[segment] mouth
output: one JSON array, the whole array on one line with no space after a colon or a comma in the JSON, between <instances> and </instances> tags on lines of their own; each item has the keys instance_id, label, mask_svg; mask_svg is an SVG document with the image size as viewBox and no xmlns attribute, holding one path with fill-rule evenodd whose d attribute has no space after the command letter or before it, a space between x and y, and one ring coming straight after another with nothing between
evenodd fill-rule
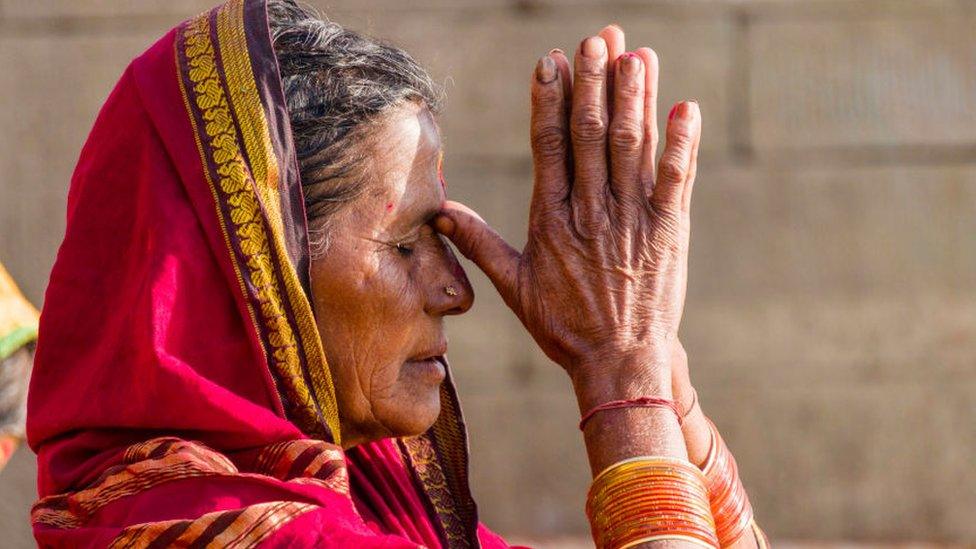
<instances>
[{"instance_id":1,"label":"mouth","mask_svg":"<svg viewBox=\"0 0 976 549\"><path fill-rule=\"evenodd\" d=\"M418 375L425 380L435 384L439 384L446 378L446 359L443 352L438 354L426 353L417 358L409 359L405 364L414 374Z\"/></svg>"}]
</instances>

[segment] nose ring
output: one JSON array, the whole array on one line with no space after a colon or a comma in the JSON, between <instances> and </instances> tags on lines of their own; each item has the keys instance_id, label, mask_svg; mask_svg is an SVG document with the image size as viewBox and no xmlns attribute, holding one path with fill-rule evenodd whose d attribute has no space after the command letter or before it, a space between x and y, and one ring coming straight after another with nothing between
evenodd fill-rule
<instances>
[{"instance_id":1,"label":"nose ring","mask_svg":"<svg viewBox=\"0 0 976 549\"><path fill-rule=\"evenodd\" d=\"M449 296L454 297L458 295L458 292L453 285L449 285L444 288L444 292Z\"/></svg>"}]
</instances>

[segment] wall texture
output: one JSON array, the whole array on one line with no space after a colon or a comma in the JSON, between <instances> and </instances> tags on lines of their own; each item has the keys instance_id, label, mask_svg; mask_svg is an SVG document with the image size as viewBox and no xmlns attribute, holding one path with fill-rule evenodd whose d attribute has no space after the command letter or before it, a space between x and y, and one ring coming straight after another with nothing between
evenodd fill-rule
<instances>
[{"instance_id":1,"label":"wall texture","mask_svg":"<svg viewBox=\"0 0 976 549\"><path fill-rule=\"evenodd\" d=\"M754 0L696 1L622 0L359 0L316 3L335 20L406 46L448 86L449 102L443 121L450 193L474 207L514 242L522 242L531 182L527 140L528 81L535 59L556 45L571 52L579 38L612 21L624 25L631 45L651 45L661 54L663 99L698 98L705 116L705 135L695 199L690 289L682 333L702 402L735 451L757 511L773 539L976 542L976 428L976 39L976 2L960 0ZM0 256L38 304L64 228L64 201L71 170L99 106L127 63L171 25L206 8L211 0L0 0ZM527 537L586 534L582 505L588 478L575 404L563 374L537 351L481 275L468 266L479 296L473 312L451 322L452 356L473 436L474 486L486 522L507 535ZM27 512L34 495L32 454L22 450L0 477L0 525L6 546L29 546Z\"/></svg>"}]
</instances>

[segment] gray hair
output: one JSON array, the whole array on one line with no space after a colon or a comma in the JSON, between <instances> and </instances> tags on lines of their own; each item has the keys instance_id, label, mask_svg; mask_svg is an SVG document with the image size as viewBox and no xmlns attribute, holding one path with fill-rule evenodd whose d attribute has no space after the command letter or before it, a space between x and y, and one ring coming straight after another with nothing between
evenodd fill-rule
<instances>
[{"instance_id":1,"label":"gray hair","mask_svg":"<svg viewBox=\"0 0 976 549\"><path fill-rule=\"evenodd\" d=\"M313 256L324 252L328 244L328 220L344 205L367 192L366 178L368 159L361 145L369 133L369 129L382 120L382 115L410 100L422 104L435 113L441 109L441 92L424 69L403 50L357 33L320 17L314 9L299 4L294 0L268 0L268 10L274 49L278 61L301 174Z\"/></svg>"}]
</instances>

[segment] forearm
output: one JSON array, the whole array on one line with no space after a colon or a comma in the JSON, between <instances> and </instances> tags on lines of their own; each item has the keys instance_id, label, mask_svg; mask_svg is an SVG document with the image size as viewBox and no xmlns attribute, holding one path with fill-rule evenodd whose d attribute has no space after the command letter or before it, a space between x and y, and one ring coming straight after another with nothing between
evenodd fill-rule
<instances>
[{"instance_id":1,"label":"forearm","mask_svg":"<svg viewBox=\"0 0 976 549\"><path fill-rule=\"evenodd\" d=\"M676 417L670 411L659 408L633 408L597 414L584 430L584 439L594 477L612 464L637 456L665 456L687 459L687 454ZM696 544L675 540L664 540L641 544L635 547L660 549L669 548L698 548Z\"/></svg>"},{"instance_id":2,"label":"forearm","mask_svg":"<svg viewBox=\"0 0 976 549\"><path fill-rule=\"evenodd\" d=\"M676 415L667 408L627 408L603 411L594 415L587 422L582 430L592 472L594 476L610 465L631 457L652 455L688 459L684 438ZM612 380L610 374L606 378L583 384L578 382L576 390L581 416L600 405L611 401L641 397L653 397L672 400L672 389L670 385L670 371L666 368L663 374L652 374L639 381L635 376L626 379ZM618 369L632 371L637 368L622 367L618 368L604 368L608 373Z\"/></svg>"},{"instance_id":3,"label":"forearm","mask_svg":"<svg viewBox=\"0 0 976 549\"><path fill-rule=\"evenodd\" d=\"M613 464L638 456L654 456L669 457L687 460L688 455L678 418L672 410L660 407L640 407L608 410L597 413L584 425L583 434L592 472L594 477ZM642 380L632 378L608 382L607 378L588 387L576 387L581 414L585 414L596 407L607 402L644 396L672 400L669 368L664 368L661 375L651 375ZM699 547L692 543L676 540L661 540L642 544L635 547L661 549Z\"/></svg>"},{"instance_id":4,"label":"forearm","mask_svg":"<svg viewBox=\"0 0 976 549\"><path fill-rule=\"evenodd\" d=\"M690 461L700 467L704 465L710 449L711 440L708 421L696 399L693 408L686 416L683 421L682 430ZM758 548L757 539L748 531L733 544L725 547L740 549L751 549Z\"/></svg>"}]
</instances>

